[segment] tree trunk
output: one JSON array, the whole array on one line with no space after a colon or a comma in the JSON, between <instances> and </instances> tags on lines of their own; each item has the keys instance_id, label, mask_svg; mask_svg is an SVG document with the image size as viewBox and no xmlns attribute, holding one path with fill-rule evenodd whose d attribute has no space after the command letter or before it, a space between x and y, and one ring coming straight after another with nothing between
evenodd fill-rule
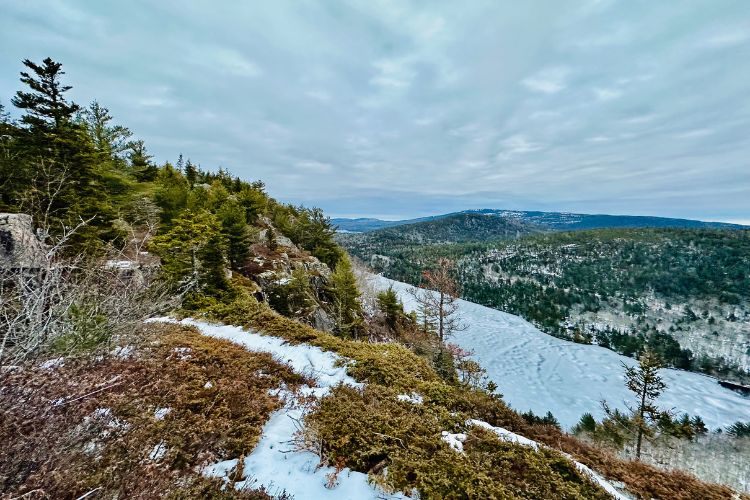
<instances>
[{"instance_id":1,"label":"tree trunk","mask_svg":"<svg viewBox=\"0 0 750 500\"><path fill-rule=\"evenodd\" d=\"M644 428L644 411L646 395L647 386L644 381L644 387L641 396L641 401L639 409L638 431L637 434L636 460L640 460L641 454L642 440Z\"/></svg>"},{"instance_id":2,"label":"tree trunk","mask_svg":"<svg viewBox=\"0 0 750 500\"><path fill-rule=\"evenodd\" d=\"M441 289L440 293L439 312L438 310L439 322L439 338L442 344L444 340L444 312L445 314L444 307L444 293Z\"/></svg>"}]
</instances>

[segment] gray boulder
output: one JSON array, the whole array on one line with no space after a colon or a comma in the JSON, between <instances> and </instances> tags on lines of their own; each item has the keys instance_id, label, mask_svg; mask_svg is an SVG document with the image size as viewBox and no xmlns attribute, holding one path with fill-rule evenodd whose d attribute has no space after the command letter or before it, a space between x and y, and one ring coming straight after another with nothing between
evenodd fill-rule
<instances>
[{"instance_id":1,"label":"gray boulder","mask_svg":"<svg viewBox=\"0 0 750 500\"><path fill-rule=\"evenodd\" d=\"M43 267L48 248L37 236L34 231L32 217L25 214L0 213L0 268L27 269L35 269Z\"/></svg>"}]
</instances>

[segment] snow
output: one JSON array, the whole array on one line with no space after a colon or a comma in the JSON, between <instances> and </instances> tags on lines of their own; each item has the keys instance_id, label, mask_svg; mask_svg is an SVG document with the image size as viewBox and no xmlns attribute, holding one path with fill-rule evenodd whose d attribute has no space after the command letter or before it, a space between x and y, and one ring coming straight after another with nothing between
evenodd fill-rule
<instances>
[{"instance_id":1,"label":"snow","mask_svg":"<svg viewBox=\"0 0 750 500\"><path fill-rule=\"evenodd\" d=\"M441 435L441 439L449 445L453 449L463 454L463 443L467 440L467 435L464 433L450 433L447 431L442 431Z\"/></svg>"},{"instance_id":2,"label":"snow","mask_svg":"<svg viewBox=\"0 0 750 500\"><path fill-rule=\"evenodd\" d=\"M414 404L422 404L424 398L420 394L416 393L409 394L402 394L397 396L397 400L405 401Z\"/></svg>"},{"instance_id":3,"label":"snow","mask_svg":"<svg viewBox=\"0 0 750 500\"><path fill-rule=\"evenodd\" d=\"M154 414L154 418L159 421L164 420L165 417L171 412L171 408L165 407L167 408L162 408L160 407L155 410Z\"/></svg>"},{"instance_id":4,"label":"snow","mask_svg":"<svg viewBox=\"0 0 750 500\"><path fill-rule=\"evenodd\" d=\"M520 445L530 447L538 451L541 447L549 448L532 440L501 427L495 427L484 421L472 419L467 421L465 425L480 427L496 434L501 440ZM608 481L585 465L574 460L572 456L566 453L557 451L573 463L577 470L588 477L594 482L600 486L617 500L630 500L630 497L624 495L619 491ZM458 452L463 452L463 443L466 439L466 434L451 434L446 431L442 431L442 439Z\"/></svg>"},{"instance_id":5,"label":"snow","mask_svg":"<svg viewBox=\"0 0 750 500\"><path fill-rule=\"evenodd\" d=\"M520 317L466 301L459 300L459 312L469 328L452 336L450 342L475 353L474 357L487 371L488 377L496 383L506 402L519 411L532 411L541 416L550 410L565 428L569 428L576 424L583 413L588 412L600 420L604 415L600 402L605 399L613 408L625 409L625 404L632 401L632 396L625 386L622 363L632 366L636 361L599 346L578 344L547 335ZM661 408L700 416L710 429L723 428L737 421L747 421L750 417L750 399L720 386L715 379L701 374L664 368L661 373L668 387L657 401ZM407 310L415 310L414 299L407 292L409 285L376 275L372 282L379 290L392 286L397 291Z\"/></svg>"},{"instance_id":6,"label":"snow","mask_svg":"<svg viewBox=\"0 0 750 500\"><path fill-rule=\"evenodd\" d=\"M149 454L149 459L153 461L159 461L165 454L167 450L166 443L163 441L161 441L157 444L156 444Z\"/></svg>"},{"instance_id":7,"label":"snow","mask_svg":"<svg viewBox=\"0 0 750 500\"><path fill-rule=\"evenodd\" d=\"M263 335L232 326L216 325L185 318L180 324L196 327L202 334L235 342L249 350L270 353L277 359L288 364L294 371L316 378L317 387L304 387L295 395L284 389L274 391L285 403L284 408L273 413L265 425L259 442L251 454L244 458L243 480L234 483L236 489L265 487L266 491L272 495L285 492L297 498L314 499L375 499L406 498L402 495L388 495L369 483L367 474L344 469L338 473L336 485L330 489L326 486L336 470L331 467L319 467L320 458L310 451L295 451L293 441L300 422L304 419L305 407L300 400L309 396L322 397L334 386L341 383L359 388L363 386L347 375L342 359L334 354L309 345L291 345L282 339ZM239 462L235 459L209 465L202 470L205 475L222 478L228 481L228 475ZM149 321L179 322L170 318L157 318Z\"/></svg>"},{"instance_id":8,"label":"snow","mask_svg":"<svg viewBox=\"0 0 750 500\"><path fill-rule=\"evenodd\" d=\"M473 419L466 422L470 425L481 427L498 435L499 438L504 441L534 448L535 450L539 448L539 445L534 441L514 433L513 432L500 427L493 426L483 421Z\"/></svg>"},{"instance_id":9,"label":"snow","mask_svg":"<svg viewBox=\"0 0 750 500\"><path fill-rule=\"evenodd\" d=\"M113 356L119 359L129 359L135 350L134 346L130 345L125 346L118 346L114 348L111 352Z\"/></svg>"},{"instance_id":10,"label":"snow","mask_svg":"<svg viewBox=\"0 0 750 500\"><path fill-rule=\"evenodd\" d=\"M127 260L107 260L105 263L105 268L109 269L120 270L128 270L137 268L137 263L133 261Z\"/></svg>"},{"instance_id":11,"label":"snow","mask_svg":"<svg viewBox=\"0 0 750 500\"><path fill-rule=\"evenodd\" d=\"M40 367L43 369L51 370L59 367L64 365L65 361L65 357L57 357L59 358L54 358L47 360L40 364Z\"/></svg>"}]
</instances>

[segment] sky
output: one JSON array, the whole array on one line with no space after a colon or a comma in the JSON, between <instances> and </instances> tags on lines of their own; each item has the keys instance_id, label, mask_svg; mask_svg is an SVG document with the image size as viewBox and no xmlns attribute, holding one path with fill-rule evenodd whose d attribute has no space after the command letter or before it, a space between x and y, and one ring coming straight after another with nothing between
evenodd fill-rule
<instances>
[{"instance_id":1,"label":"sky","mask_svg":"<svg viewBox=\"0 0 750 500\"><path fill-rule=\"evenodd\" d=\"M158 162L175 161L180 153L209 171L222 167L248 180L263 179L270 194L283 201L321 207L332 216L398 219L476 208L494 208L669 216L750 223L750 1L744 0L590 0L344 1L268 0L255 2L151 0L107 1L0 0L0 102L9 107L25 57L37 61L49 56L63 64L72 99L83 105L95 99L144 141Z\"/></svg>"}]
</instances>

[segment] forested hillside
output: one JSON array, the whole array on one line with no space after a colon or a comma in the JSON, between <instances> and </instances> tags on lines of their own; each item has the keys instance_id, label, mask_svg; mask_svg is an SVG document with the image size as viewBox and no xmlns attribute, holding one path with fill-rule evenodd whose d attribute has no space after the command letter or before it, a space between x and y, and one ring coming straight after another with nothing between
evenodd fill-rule
<instances>
[{"instance_id":1,"label":"forested hillside","mask_svg":"<svg viewBox=\"0 0 750 500\"><path fill-rule=\"evenodd\" d=\"M456 243L488 241L509 238L518 238L523 235L539 233L545 231L542 227L516 220L498 217L491 217L475 214L454 214L421 222L395 226L378 230L375 237L368 234L339 234L338 238L352 248L358 248L360 252L377 249L381 246L388 248L404 244L433 244L442 243L451 244Z\"/></svg>"},{"instance_id":2,"label":"forested hillside","mask_svg":"<svg viewBox=\"0 0 750 500\"><path fill-rule=\"evenodd\" d=\"M656 348L672 366L746 381L750 362L750 231L668 229L624 229L583 231L535 235L512 241L442 245L420 245L394 239L387 232L397 228L358 235L347 235L339 238L352 253L389 277L413 283L420 281L420 269L443 255L456 260L464 298L521 315L549 333L581 342L596 343L630 356L636 355L646 345Z\"/></svg>"}]
</instances>

